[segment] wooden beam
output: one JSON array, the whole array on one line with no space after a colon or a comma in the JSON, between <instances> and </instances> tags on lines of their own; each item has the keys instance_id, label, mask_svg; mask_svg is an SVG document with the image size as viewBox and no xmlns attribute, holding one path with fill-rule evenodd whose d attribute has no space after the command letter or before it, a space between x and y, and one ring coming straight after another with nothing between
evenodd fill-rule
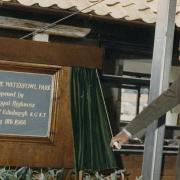
<instances>
[{"instance_id":1,"label":"wooden beam","mask_svg":"<svg viewBox=\"0 0 180 180\"><path fill-rule=\"evenodd\" d=\"M150 84L150 80L145 78L140 78L130 77L126 77L114 75L104 75L100 76L102 82L104 82L110 84L114 87L119 87L123 85L121 84L128 85L143 86L147 86L147 88Z\"/></svg>"},{"instance_id":2,"label":"wooden beam","mask_svg":"<svg viewBox=\"0 0 180 180\"><path fill-rule=\"evenodd\" d=\"M0 60L29 63L37 63L37 59L38 59L38 63L48 65L68 66L70 67L74 66L92 68L101 68L102 64L102 57L103 53L102 49L96 47L86 46L65 44L53 43L43 42L39 42L28 40L22 40L10 38L0 38Z\"/></svg>"},{"instance_id":3,"label":"wooden beam","mask_svg":"<svg viewBox=\"0 0 180 180\"><path fill-rule=\"evenodd\" d=\"M50 24L48 23L38 21L23 19L8 17L0 16L0 28L12 29L17 30L21 30L31 32L38 29L48 25ZM52 35L56 35L68 37L78 38L82 38L89 34L91 30L92 29L87 28L83 28L71 26L63 25L57 25L53 27L47 30L46 29L46 33Z\"/></svg>"},{"instance_id":4,"label":"wooden beam","mask_svg":"<svg viewBox=\"0 0 180 180\"><path fill-rule=\"evenodd\" d=\"M150 87L149 102L151 102L161 94L168 87L169 83L169 76L171 64L173 49L174 34L175 26L176 1L177 0L159 0L158 3L157 21L156 23L155 38L154 43L153 58L151 70L151 78ZM165 124L163 118L160 118L159 121L154 121L147 129L146 134L144 154L142 171L143 179L148 180L161 180L162 164L163 146L164 142Z\"/></svg>"}]
</instances>

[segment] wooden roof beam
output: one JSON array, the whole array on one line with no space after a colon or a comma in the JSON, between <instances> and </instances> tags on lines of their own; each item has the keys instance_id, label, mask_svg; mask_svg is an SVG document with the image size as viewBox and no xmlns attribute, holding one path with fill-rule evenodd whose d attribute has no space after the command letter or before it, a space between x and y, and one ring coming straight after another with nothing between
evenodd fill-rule
<instances>
[{"instance_id":1,"label":"wooden roof beam","mask_svg":"<svg viewBox=\"0 0 180 180\"><path fill-rule=\"evenodd\" d=\"M37 64L37 58L38 60L38 64L50 65L59 66L78 67L95 68L99 68L99 70L102 66L103 53L103 49L95 47L89 46L85 46L74 44L53 43L36 41L26 40L22 40L11 38L2 38L1 36L0 41L0 65L4 61L19 63L22 63Z\"/></svg>"},{"instance_id":2,"label":"wooden roof beam","mask_svg":"<svg viewBox=\"0 0 180 180\"><path fill-rule=\"evenodd\" d=\"M47 23L33 20L22 19L9 17L0 16L0 28L3 28L17 30L21 30L31 32L38 29L39 28L41 28L50 24L51 23ZM45 31L47 34L52 35L62 36L76 38L82 38L86 36L90 33L91 29L87 28L76 27L67 25L57 25Z\"/></svg>"}]
</instances>

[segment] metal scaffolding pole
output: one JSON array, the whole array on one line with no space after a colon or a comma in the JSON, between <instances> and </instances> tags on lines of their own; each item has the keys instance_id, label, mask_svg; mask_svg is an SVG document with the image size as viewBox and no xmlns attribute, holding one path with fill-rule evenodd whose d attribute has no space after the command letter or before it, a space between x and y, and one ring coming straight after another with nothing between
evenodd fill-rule
<instances>
[{"instance_id":1,"label":"metal scaffolding pole","mask_svg":"<svg viewBox=\"0 0 180 180\"><path fill-rule=\"evenodd\" d=\"M176 0L159 0L158 5L158 9L156 25L153 56L152 67L151 72L150 95L150 103L154 99L161 94L161 92L167 88L168 86L169 73L170 71L172 56L173 45L175 20L176 4ZM146 135L144 155L142 171L142 175L144 180L160 180L161 172L161 168L163 149L164 134L165 130L165 126L164 122L156 121L150 125L147 129ZM158 125L162 122L161 126Z\"/></svg>"}]
</instances>

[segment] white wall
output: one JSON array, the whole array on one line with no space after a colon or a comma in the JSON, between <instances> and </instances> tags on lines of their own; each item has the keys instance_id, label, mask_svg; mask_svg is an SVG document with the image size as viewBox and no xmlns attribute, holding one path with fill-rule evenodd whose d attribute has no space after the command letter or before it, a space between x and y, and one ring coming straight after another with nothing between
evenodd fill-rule
<instances>
[{"instance_id":1,"label":"white wall","mask_svg":"<svg viewBox=\"0 0 180 180\"><path fill-rule=\"evenodd\" d=\"M132 59L134 60L124 60L123 67L123 71L137 72L141 73L145 73L150 74L151 72L151 59L142 59L140 60L136 59L138 60Z\"/></svg>"}]
</instances>

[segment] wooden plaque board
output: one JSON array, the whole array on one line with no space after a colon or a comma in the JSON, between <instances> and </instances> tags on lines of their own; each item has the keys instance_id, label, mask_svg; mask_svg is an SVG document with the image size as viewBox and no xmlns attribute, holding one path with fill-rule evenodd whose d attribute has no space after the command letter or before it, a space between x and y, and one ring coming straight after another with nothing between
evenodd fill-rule
<instances>
[{"instance_id":1,"label":"wooden plaque board","mask_svg":"<svg viewBox=\"0 0 180 180\"><path fill-rule=\"evenodd\" d=\"M21 133L12 135L10 135L14 133L10 133L2 134L0 131L0 152L1 156L0 161L0 165L7 166L17 166L40 167L58 167L71 168L73 164L73 154L72 135L71 116L70 114L69 75L70 68L64 68L51 66L37 65L31 65L19 63L11 63L4 61L0 61L0 67L3 72L8 72L12 75L11 73L19 72L23 73L24 76L30 73L30 75L36 75L29 78L36 81L36 88L40 87L37 80L37 74L42 75L46 74L53 78L53 93L51 98L52 102L52 110L49 116L51 121L50 126L49 134L46 136L31 136L34 132L28 136L25 134L21 135ZM30 116L30 111L36 110L36 107L26 108L18 108L8 104L0 109L8 110L7 109L19 111L27 111L28 114L27 117L11 116L10 115L2 116L2 112L0 115L0 119L2 119L4 124L6 118L11 119L12 124L5 124L4 127L11 127L8 132L12 131L14 127L17 127L17 123L15 123L15 120L26 119ZM14 87L8 87L10 82L11 77L10 75L10 79L1 78L1 85L6 89L2 90L2 87L0 87L1 97L1 102L5 102L8 98L11 104L13 100L17 101L18 98L11 97L7 98L2 93L12 92L18 94L20 86ZM29 91L26 86L24 91L21 91L24 96L28 96ZM35 105L38 106L38 104L32 96L32 99L28 101L32 103L36 102ZM22 81L17 78L14 82L23 84ZM26 101L26 98L21 98L21 101ZM33 119L31 117L29 121L37 119ZM41 85L44 82L40 81ZM4 98L2 101L2 96ZM22 127L23 130L23 124Z\"/></svg>"},{"instance_id":2,"label":"wooden plaque board","mask_svg":"<svg viewBox=\"0 0 180 180\"><path fill-rule=\"evenodd\" d=\"M70 80L70 68L61 66L73 66L93 68L101 68L102 60L102 50L94 47L41 42L36 42L28 40L22 40L6 38L0 38L0 156L1 154L0 165L5 166L17 166L40 167L54 167L73 168L73 147L70 102L70 94L69 90ZM45 89L46 93L42 90L39 91L40 84ZM34 91L38 93L33 95ZM16 114L21 112L21 115ZM21 95L20 99L17 98Z\"/></svg>"}]
</instances>

